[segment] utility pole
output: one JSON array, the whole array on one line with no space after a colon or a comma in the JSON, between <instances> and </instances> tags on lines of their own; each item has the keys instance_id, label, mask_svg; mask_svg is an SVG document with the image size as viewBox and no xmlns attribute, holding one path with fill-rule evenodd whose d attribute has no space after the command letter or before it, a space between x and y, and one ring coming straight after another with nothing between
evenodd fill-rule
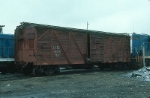
<instances>
[{"instance_id":1,"label":"utility pole","mask_svg":"<svg viewBox=\"0 0 150 98\"><path fill-rule=\"evenodd\" d=\"M89 23L87 21L87 29L88 31L88 27Z\"/></svg>"},{"instance_id":2,"label":"utility pole","mask_svg":"<svg viewBox=\"0 0 150 98\"><path fill-rule=\"evenodd\" d=\"M143 67L145 67L145 51L144 42L142 47L143 53Z\"/></svg>"},{"instance_id":3,"label":"utility pole","mask_svg":"<svg viewBox=\"0 0 150 98\"><path fill-rule=\"evenodd\" d=\"M0 34L4 33L3 32L2 27L4 27L4 25L0 25Z\"/></svg>"}]
</instances>

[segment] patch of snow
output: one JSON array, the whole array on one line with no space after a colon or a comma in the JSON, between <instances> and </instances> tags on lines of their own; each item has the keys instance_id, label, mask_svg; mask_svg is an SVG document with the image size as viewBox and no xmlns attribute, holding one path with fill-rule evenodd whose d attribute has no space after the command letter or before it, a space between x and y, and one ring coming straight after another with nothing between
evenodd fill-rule
<instances>
[{"instance_id":1,"label":"patch of snow","mask_svg":"<svg viewBox=\"0 0 150 98\"><path fill-rule=\"evenodd\" d=\"M139 80L146 81L150 81L150 67L144 67L136 71L134 71L132 72L127 74L127 76L132 77L130 78L135 78Z\"/></svg>"}]
</instances>

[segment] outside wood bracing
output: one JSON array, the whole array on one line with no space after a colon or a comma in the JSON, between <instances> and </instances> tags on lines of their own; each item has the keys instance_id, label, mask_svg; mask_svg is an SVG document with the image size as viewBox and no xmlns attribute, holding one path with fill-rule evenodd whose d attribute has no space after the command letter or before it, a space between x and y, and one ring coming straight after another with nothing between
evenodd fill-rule
<instances>
[{"instance_id":1,"label":"outside wood bracing","mask_svg":"<svg viewBox=\"0 0 150 98\"><path fill-rule=\"evenodd\" d=\"M102 34L92 33L91 36L91 61L94 62L109 63L126 62L130 62L130 39L129 41L128 37L122 36L112 35L106 34ZM98 40L100 41L97 41Z\"/></svg>"},{"instance_id":2,"label":"outside wood bracing","mask_svg":"<svg viewBox=\"0 0 150 98\"><path fill-rule=\"evenodd\" d=\"M38 35L37 42L36 54L35 58L38 60L33 64L40 65L56 65L61 64L59 65L66 64L82 64L86 63L86 43L87 41L86 37L86 33L81 33L81 34L77 32L68 32L56 30L52 30L48 29L50 30L43 30L46 32L41 33L42 30L37 32L37 37Z\"/></svg>"},{"instance_id":3,"label":"outside wood bracing","mask_svg":"<svg viewBox=\"0 0 150 98\"><path fill-rule=\"evenodd\" d=\"M83 56L78 44L75 38L73 33L70 33L75 43L75 44L77 47L81 56L84 61L85 62L87 61L84 59L87 59Z\"/></svg>"},{"instance_id":4,"label":"outside wood bracing","mask_svg":"<svg viewBox=\"0 0 150 98\"><path fill-rule=\"evenodd\" d=\"M70 62L66 54L60 41L58 38L58 37L55 31L53 31L54 34L57 40L58 44L59 44L62 51L65 57L68 62L69 65L70 63Z\"/></svg>"}]
</instances>

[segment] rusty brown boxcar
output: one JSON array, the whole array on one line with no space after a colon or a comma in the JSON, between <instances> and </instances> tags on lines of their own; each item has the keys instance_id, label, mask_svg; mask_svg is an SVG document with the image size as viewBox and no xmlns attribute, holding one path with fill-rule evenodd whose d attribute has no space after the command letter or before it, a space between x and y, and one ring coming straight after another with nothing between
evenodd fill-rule
<instances>
[{"instance_id":1,"label":"rusty brown boxcar","mask_svg":"<svg viewBox=\"0 0 150 98\"><path fill-rule=\"evenodd\" d=\"M91 42L90 46L90 50L91 62L96 62L94 63L98 62L100 67L103 69L104 67L108 66L117 67L115 66L120 67L125 67L130 61L130 36L128 34L124 33L121 34L117 33L112 33L101 32L97 33L91 33L90 36L90 40Z\"/></svg>"},{"instance_id":2,"label":"rusty brown boxcar","mask_svg":"<svg viewBox=\"0 0 150 98\"><path fill-rule=\"evenodd\" d=\"M85 64L87 61L87 55L88 51L87 46L87 34L86 30L82 30L70 28L58 27L59 26L44 25L29 23L21 23L21 25L16 28L15 33L15 60L17 65L21 65L21 68L23 65L23 70L24 74L32 73L36 74L36 71L41 71L47 73L45 74L50 74L53 72L58 70L58 65L74 65Z\"/></svg>"},{"instance_id":3,"label":"rusty brown boxcar","mask_svg":"<svg viewBox=\"0 0 150 98\"><path fill-rule=\"evenodd\" d=\"M130 62L130 39L129 35L125 34L110 33L98 31L87 30L71 28L61 27L49 25L46 25L31 23L24 22L16 28L15 33L15 58L16 64L18 67L19 65L22 70L24 74L28 74L33 73L34 75L38 73L44 73L48 75L53 73L55 72L59 72L59 66L65 66L67 65L75 67L80 65L80 67L82 66L91 67L95 64L99 65L101 68L111 64L111 65L115 66L121 64L126 64Z\"/></svg>"}]
</instances>

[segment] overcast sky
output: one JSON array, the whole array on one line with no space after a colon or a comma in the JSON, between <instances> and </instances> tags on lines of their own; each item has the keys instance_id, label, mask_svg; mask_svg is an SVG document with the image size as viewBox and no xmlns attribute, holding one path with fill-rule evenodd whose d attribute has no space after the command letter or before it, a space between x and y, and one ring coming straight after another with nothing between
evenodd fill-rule
<instances>
[{"instance_id":1,"label":"overcast sky","mask_svg":"<svg viewBox=\"0 0 150 98\"><path fill-rule=\"evenodd\" d=\"M87 27L87 22L88 20L90 30L96 30L109 32L124 33L130 33L134 32L139 33L143 33L150 34L150 0L0 0L0 25L6 25L3 29L3 33L11 33L13 34L16 27L16 26L20 24L20 22L31 22L36 23L53 25L67 27L71 27L75 28L86 29Z\"/></svg>"}]
</instances>

